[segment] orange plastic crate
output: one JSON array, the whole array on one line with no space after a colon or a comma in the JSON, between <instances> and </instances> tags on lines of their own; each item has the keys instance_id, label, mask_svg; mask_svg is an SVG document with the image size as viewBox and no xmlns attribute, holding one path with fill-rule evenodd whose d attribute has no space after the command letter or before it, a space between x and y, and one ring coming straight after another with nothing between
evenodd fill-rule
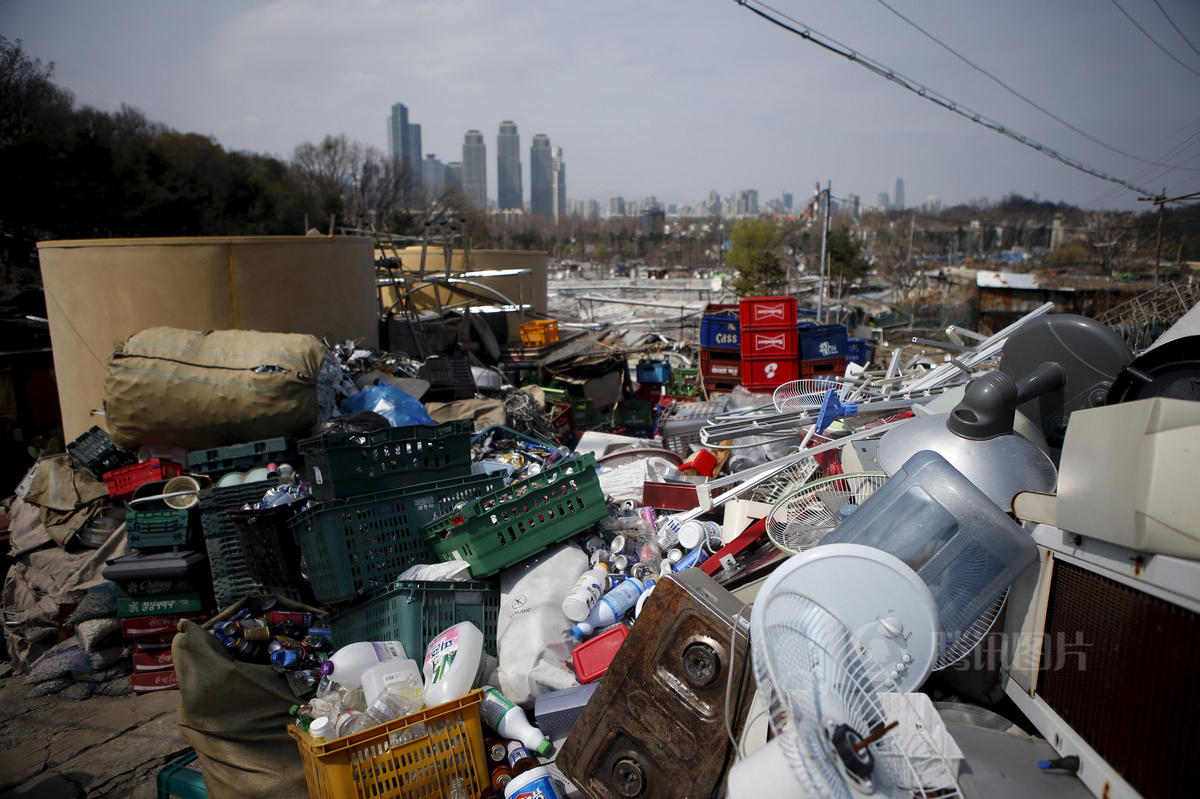
<instances>
[{"instance_id":1,"label":"orange plastic crate","mask_svg":"<svg viewBox=\"0 0 1200 799\"><path fill-rule=\"evenodd\" d=\"M540 347L559 341L558 320L535 320L521 325L520 332L522 344L528 347Z\"/></svg>"},{"instance_id":2,"label":"orange plastic crate","mask_svg":"<svg viewBox=\"0 0 1200 799\"><path fill-rule=\"evenodd\" d=\"M311 799L441 797L449 795L452 778L461 778L468 796L481 796L490 786L479 711L482 691L473 691L464 697L327 743L314 743L309 735L293 723L286 730L297 742ZM417 737L406 741L406 732Z\"/></svg>"}]
</instances>

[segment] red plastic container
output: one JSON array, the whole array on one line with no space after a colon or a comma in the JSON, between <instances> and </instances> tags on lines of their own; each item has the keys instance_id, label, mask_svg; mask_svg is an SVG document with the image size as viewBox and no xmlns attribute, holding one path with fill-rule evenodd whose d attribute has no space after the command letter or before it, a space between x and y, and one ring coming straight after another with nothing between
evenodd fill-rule
<instances>
[{"instance_id":1,"label":"red plastic container","mask_svg":"<svg viewBox=\"0 0 1200 799\"><path fill-rule=\"evenodd\" d=\"M574 669L580 683L585 684L595 681L604 675L629 633L629 628L623 624L618 624L575 648L572 654Z\"/></svg>"},{"instance_id":2,"label":"red plastic container","mask_svg":"<svg viewBox=\"0 0 1200 799\"><path fill-rule=\"evenodd\" d=\"M179 685L176 671L172 668L157 671L141 672L135 672L130 676L133 693L143 693L162 690L178 689Z\"/></svg>"},{"instance_id":3,"label":"red plastic container","mask_svg":"<svg viewBox=\"0 0 1200 799\"><path fill-rule=\"evenodd\" d=\"M158 671L174 668L172 652L169 648L152 653L135 651L132 656L132 663L135 672L143 672Z\"/></svg>"},{"instance_id":4,"label":"red plastic container","mask_svg":"<svg viewBox=\"0 0 1200 799\"><path fill-rule=\"evenodd\" d=\"M211 614L204 611L188 613L131 617L120 619L122 634L126 639L154 636L159 636L165 633L174 632L180 620L187 619L201 625Z\"/></svg>"},{"instance_id":5,"label":"red plastic container","mask_svg":"<svg viewBox=\"0 0 1200 799\"><path fill-rule=\"evenodd\" d=\"M707 350L702 348L700 352L700 367L702 377L707 380L736 381L740 379L741 371L741 357L738 351Z\"/></svg>"},{"instance_id":6,"label":"red plastic container","mask_svg":"<svg viewBox=\"0 0 1200 799\"><path fill-rule=\"evenodd\" d=\"M799 333L794 325L773 325L743 330L741 338L741 354L743 358L752 357L765 357L798 359L799 347Z\"/></svg>"},{"instance_id":7,"label":"red plastic container","mask_svg":"<svg viewBox=\"0 0 1200 799\"><path fill-rule=\"evenodd\" d=\"M124 500L131 498L137 488L146 483L165 479L182 474L183 466L167 460L153 459L112 470L103 474L103 479L108 488L109 494L113 499Z\"/></svg>"},{"instance_id":8,"label":"red plastic container","mask_svg":"<svg viewBox=\"0 0 1200 799\"><path fill-rule=\"evenodd\" d=\"M764 296L743 298L739 300L739 315L743 341L747 330L764 326L788 326L795 328L798 316L798 304L796 298L788 296Z\"/></svg>"},{"instance_id":9,"label":"red plastic container","mask_svg":"<svg viewBox=\"0 0 1200 799\"><path fill-rule=\"evenodd\" d=\"M808 359L800 362L800 378L814 378L832 376L840 376L844 374L846 366L845 356L819 359Z\"/></svg>"},{"instance_id":10,"label":"red plastic container","mask_svg":"<svg viewBox=\"0 0 1200 799\"><path fill-rule=\"evenodd\" d=\"M779 357L751 357L742 359L742 385L752 392L769 391L784 383L798 379L800 370L800 363L794 355Z\"/></svg>"}]
</instances>

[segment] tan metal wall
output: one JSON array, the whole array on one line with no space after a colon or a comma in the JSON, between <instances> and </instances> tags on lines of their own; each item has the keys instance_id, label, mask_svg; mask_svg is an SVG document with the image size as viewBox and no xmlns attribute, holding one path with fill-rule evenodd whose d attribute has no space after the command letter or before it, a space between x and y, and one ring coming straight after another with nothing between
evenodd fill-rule
<instances>
[{"instance_id":1,"label":"tan metal wall","mask_svg":"<svg viewBox=\"0 0 1200 799\"><path fill-rule=\"evenodd\" d=\"M278 237L219 237L50 241L38 244L65 436L69 442L95 424L104 427L103 416L91 416L91 410L102 408L104 372L109 355L123 339L149 327L166 326L197 330L230 329L308 333L340 339L362 339L370 347L378 346L377 297L374 278L372 238L282 236Z\"/></svg>"}]
</instances>

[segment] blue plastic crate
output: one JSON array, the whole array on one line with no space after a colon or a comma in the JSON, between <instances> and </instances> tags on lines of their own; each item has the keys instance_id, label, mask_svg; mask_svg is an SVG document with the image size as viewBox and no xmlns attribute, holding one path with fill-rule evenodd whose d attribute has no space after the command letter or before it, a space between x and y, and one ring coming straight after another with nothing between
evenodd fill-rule
<instances>
[{"instance_id":1,"label":"blue plastic crate","mask_svg":"<svg viewBox=\"0 0 1200 799\"><path fill-rule=\"evenodd\" d=\"M818 325L806 322L802 322L798 324L800 344L800 360L821 359L840 357L848 356L848 333L844 325L838 324Z\"/></svg>"},{"instance_id":2,"label":"blue plastic crate","mask_svg":"<svg viewBox=\"0 0 1200 799\"><path fill-rule=\"evenodd\" d=\"M700 334L701 346L711 349L740 350L740 324L738 315L735 311L718 313L706 314L701 318Z\"/></svg>"},{"instance_id":3,"label":"blue plastic crate","mask_svg":"<svg viewBox=\"0 0 1200 799\"><path fill-rule=\"evenodd\" d=\"M650 361L637 364L637 383L645 383L662 384L670 381L671 373L671 367L669 363L665 361Z\"/></svg>"},{"instance_id":4,"label":"blue plastic crate","mask_svg":"<svg viewBox=\"0 0 1200 799\"><path fill-rule=\"evenodd\" d=\"M868 366L874 361L875 349L875 342L869 339L853 337L848 337L848 349L847 360L854 363L864 366Z\"/></svg>"}]
</instances>

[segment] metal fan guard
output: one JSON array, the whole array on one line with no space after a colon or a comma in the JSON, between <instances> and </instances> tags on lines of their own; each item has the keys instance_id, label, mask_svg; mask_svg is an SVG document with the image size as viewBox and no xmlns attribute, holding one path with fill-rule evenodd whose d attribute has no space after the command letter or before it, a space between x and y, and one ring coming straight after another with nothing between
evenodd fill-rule
<instances>
[{"instance_id":1,"label":"metal fan guard","mask_svg":"<svg viewBox=\"0 0 1200 799\"><path fill-rule=\"evenodd\" d=\"M808 795L849 799L862 795L850 784L857 780L846 771L830 745L829 731L838 724L847 724L863 737L888 721L876 691L901 691L883 668L865 653L865 647L824 607L794 591L779 585L757 600L751 616L751 655L756 681L768 708L769 723L797 780ZM961 797L953 773L943 757L934 757L945 770L941 786L933 792L921 783L916 766L894 737L885 735L870 745L876 763L871 786L863 788L883 796L916 796Z\"/></svg>"},{"instance_id":2,"label":"metal fan guard","mask_svg":"<svg viewBox=\"0 0 1200 799\"><path fill-rule=\"evenodd\" d=\"M1009 591L1007 587L999 598L982 614L937 658L932 667L934 672L946 669L960 661L973 651L991 630L1005 605Z\"/></svg>"},{"instance_id":3,"label":"metal fan guard","mask_svg":"<svg viewBox=\"0 0 1200 799\"><path fill-rule=\"evenodd\" d=\"M842 379L834 377L824 377L820 378L806 378L790 381L779 386L772 392L772 400L777 411L781 413L798 411L819 407L826 391L832 388L836 390L838 398L844 400L852 389Z\"/></svg>"},{"instance_id":4,"label":"metal fan guard","mask_svg":"<svg viewBox=\"0 0 1200 799\"><path fill-rule=\"evenodd\" d=\"M772 543L783 552L793 554L816 545L827 534L838 527L841 520L837 515L840 508L851 503L842 500L834 509L829 507L828 499L855 500L858 505L881 487L888 477L884 472L853 472L821 478L804 484L776 500L767 517L767 534ZM821 489L845 480L849 486L844 489ZM817 503L817 508L811 520L802 521L798 518L813 511L812 503ZM803 532L808 534L802 542L796 540ZM792 510L798 505L803 507L798 513Z\"/></svg>"}]
</instances>

